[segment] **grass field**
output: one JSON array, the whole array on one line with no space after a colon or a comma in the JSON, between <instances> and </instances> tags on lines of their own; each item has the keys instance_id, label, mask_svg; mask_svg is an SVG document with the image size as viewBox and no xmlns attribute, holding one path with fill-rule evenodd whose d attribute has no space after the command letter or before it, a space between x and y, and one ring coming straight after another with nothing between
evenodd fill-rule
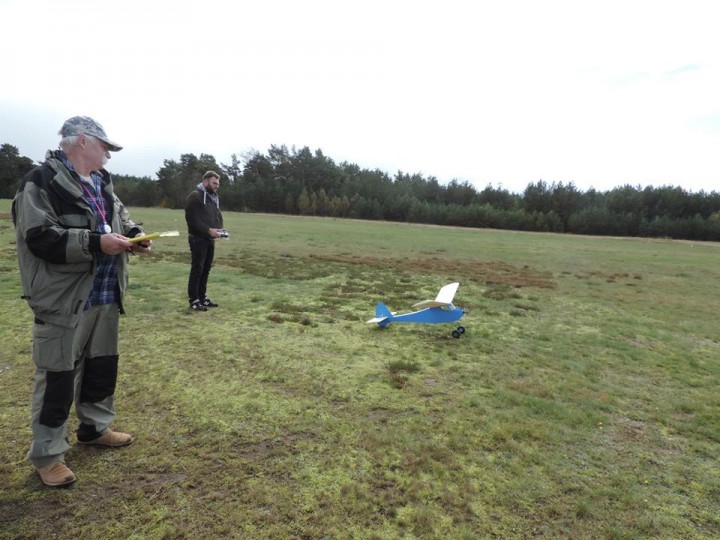
<instances>
[{"instance_id":1,"label":"grass field","mask_svg":"<svg viewBox=\"0 0 720 540\"><path fill-rule=\"evenodd\" d=\"M282 539L507 538L712 539L720 537L720 245L655 240L584 237L234 213L224 215L232 238L219 242L208 293L221 307L206 313L189 314L185 294L189 259L182 211L134 208L131 215L149 231L181 229L181 237L156 240L152 255L132 258L131 283L122 325L117 427L138 435L136 445L116 451L74 446L65 458L79 479L70 490L45 489L24 457L30 441L29 400L33 370L30 354L31 313L21 297L8 200L0 201L0 413L0 538L265 538ZM405 311L452 280L461 283L454 303L466 309L464 337L452 339L449 325L392 325L383 330L365 323L381 299L394 311Z\"/></svg>"}]
</instances>

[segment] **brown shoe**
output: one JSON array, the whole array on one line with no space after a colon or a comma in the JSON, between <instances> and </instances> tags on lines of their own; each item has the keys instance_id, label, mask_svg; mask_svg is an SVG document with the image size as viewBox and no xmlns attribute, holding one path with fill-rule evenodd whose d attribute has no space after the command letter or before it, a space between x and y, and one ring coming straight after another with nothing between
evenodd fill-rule
<instances>
[{"instance_id":1,"label":"brown shoe","mask_svg":"<svg viewBox=\"0 0 720 540\"><path fill-rule=\"evenodd\" d=\"M41 478L42 482L46 485L52 487L58 487L70 485L76 481L76 477L72 471L62 462L54 462L44 467L36 468L36 470Z\"/></svg>"},{"instance_id":2,"label":"brown shoe","mask_svg":"<svg viewBox=\"0 0 720 540\"><path fill-rule=\"evenodd\" d=\"M111 430L107 430L103 435L95 439L88 441L77 440L79 444L92 445L98 445L116 448L130 445L135 441L135 437L130 434Z\"/></svg>"}]
</instances>

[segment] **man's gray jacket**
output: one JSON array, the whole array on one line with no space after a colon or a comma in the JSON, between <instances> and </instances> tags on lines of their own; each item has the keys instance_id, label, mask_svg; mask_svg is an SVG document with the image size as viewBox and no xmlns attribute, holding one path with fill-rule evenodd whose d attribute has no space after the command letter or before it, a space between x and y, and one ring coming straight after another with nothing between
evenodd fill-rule
<instances>
[{"instance_id":1,"label":"man's gray jacket","mask_svg":"<svg viewBox=\"0 0 720 540\"><path fill-rule=\"evenodd\" d=\"M54 152L48 151L45 162L28 173L24 178L12 203L12 216L16 231L16 244L23 295L37 318L43 321L68 327L76 327L92 289L95 270L95 255L101 253L100 234L96 232L99 218L85 200L79 178L67 168ZM110 215L106 217L115 232L132 238L143 231L130 218L122 202L115 196L109 172L101 170L103 195L110 204ZM116 256L120 300L128 284L127 267L129 258L127 252Z\"/></svg>"}]
</instances>

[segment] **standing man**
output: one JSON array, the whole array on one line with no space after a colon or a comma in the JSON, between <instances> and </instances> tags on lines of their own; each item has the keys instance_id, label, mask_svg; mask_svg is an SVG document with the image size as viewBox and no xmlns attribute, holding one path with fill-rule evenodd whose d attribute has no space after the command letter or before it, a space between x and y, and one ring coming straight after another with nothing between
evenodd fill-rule
<instances>
[{"instance_id":1,"label":"standing man","mask_svg":"<svg viewBox=\"0 0 720 540\"><path fill-rule=\"evenodd\" d=\"M219 198L217 192L220 185L220 177L215 171L208 171L202 176L202 181L187 197L185 209L185 217L188 228L191 257L191 267L188 285L188 297L191 311L206 311L210 307L218 307L218 305L210 300L206 294L208 278L214 257L215 239L222 236L223 220L219 205Z\"/></svg>"},{"instance_id":2,"label":"standing man","mask_svg":"<svg viewBox=\"0 0 720 540\"><path fill-rule=\"evenodd\" d=\"M16 231L17 253L24 298L34 313L32 357L36 367L31 411L33 437L28 457L45 485L58 487L73 483L77 478L65 464L64 455L69 450L68 419L73 399L79 423L76 434L78 443L115 447L131 445L135 440L132 435L109 429L115 417L114 397L118 370L119 313L123 313L122 301L127 285L128 252L150 252L150 242L132 243L127 238L143 234L114 193L111 177L104 167L112 153L123 148L108 138L102 126L90 117L77 116L66 120L60 131L60 150L47 152L45 162L25 175L12 204L12 216Z\"/></svg>"}]
</instances>

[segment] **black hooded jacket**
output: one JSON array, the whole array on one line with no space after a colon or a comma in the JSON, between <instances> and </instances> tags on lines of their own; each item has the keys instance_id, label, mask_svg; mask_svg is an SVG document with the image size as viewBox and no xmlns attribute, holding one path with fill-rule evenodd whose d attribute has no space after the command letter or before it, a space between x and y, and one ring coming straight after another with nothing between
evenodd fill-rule
<instances>
[{"instance_id":1,"label":"black hooded jacket","mask_svg":"<svg viewBox=\"0 0 720 540\"><path fill-rule=\"evenodd\" d=\"M219 199L217 195L210 193L203 189L201 184L189 194L186 200L185 211L185 217L188 228L188 233L193 236L208 239L212 239L209 233L210 228L223 229L223 219L219 207Z\"/></svg>"}]
</instances>

